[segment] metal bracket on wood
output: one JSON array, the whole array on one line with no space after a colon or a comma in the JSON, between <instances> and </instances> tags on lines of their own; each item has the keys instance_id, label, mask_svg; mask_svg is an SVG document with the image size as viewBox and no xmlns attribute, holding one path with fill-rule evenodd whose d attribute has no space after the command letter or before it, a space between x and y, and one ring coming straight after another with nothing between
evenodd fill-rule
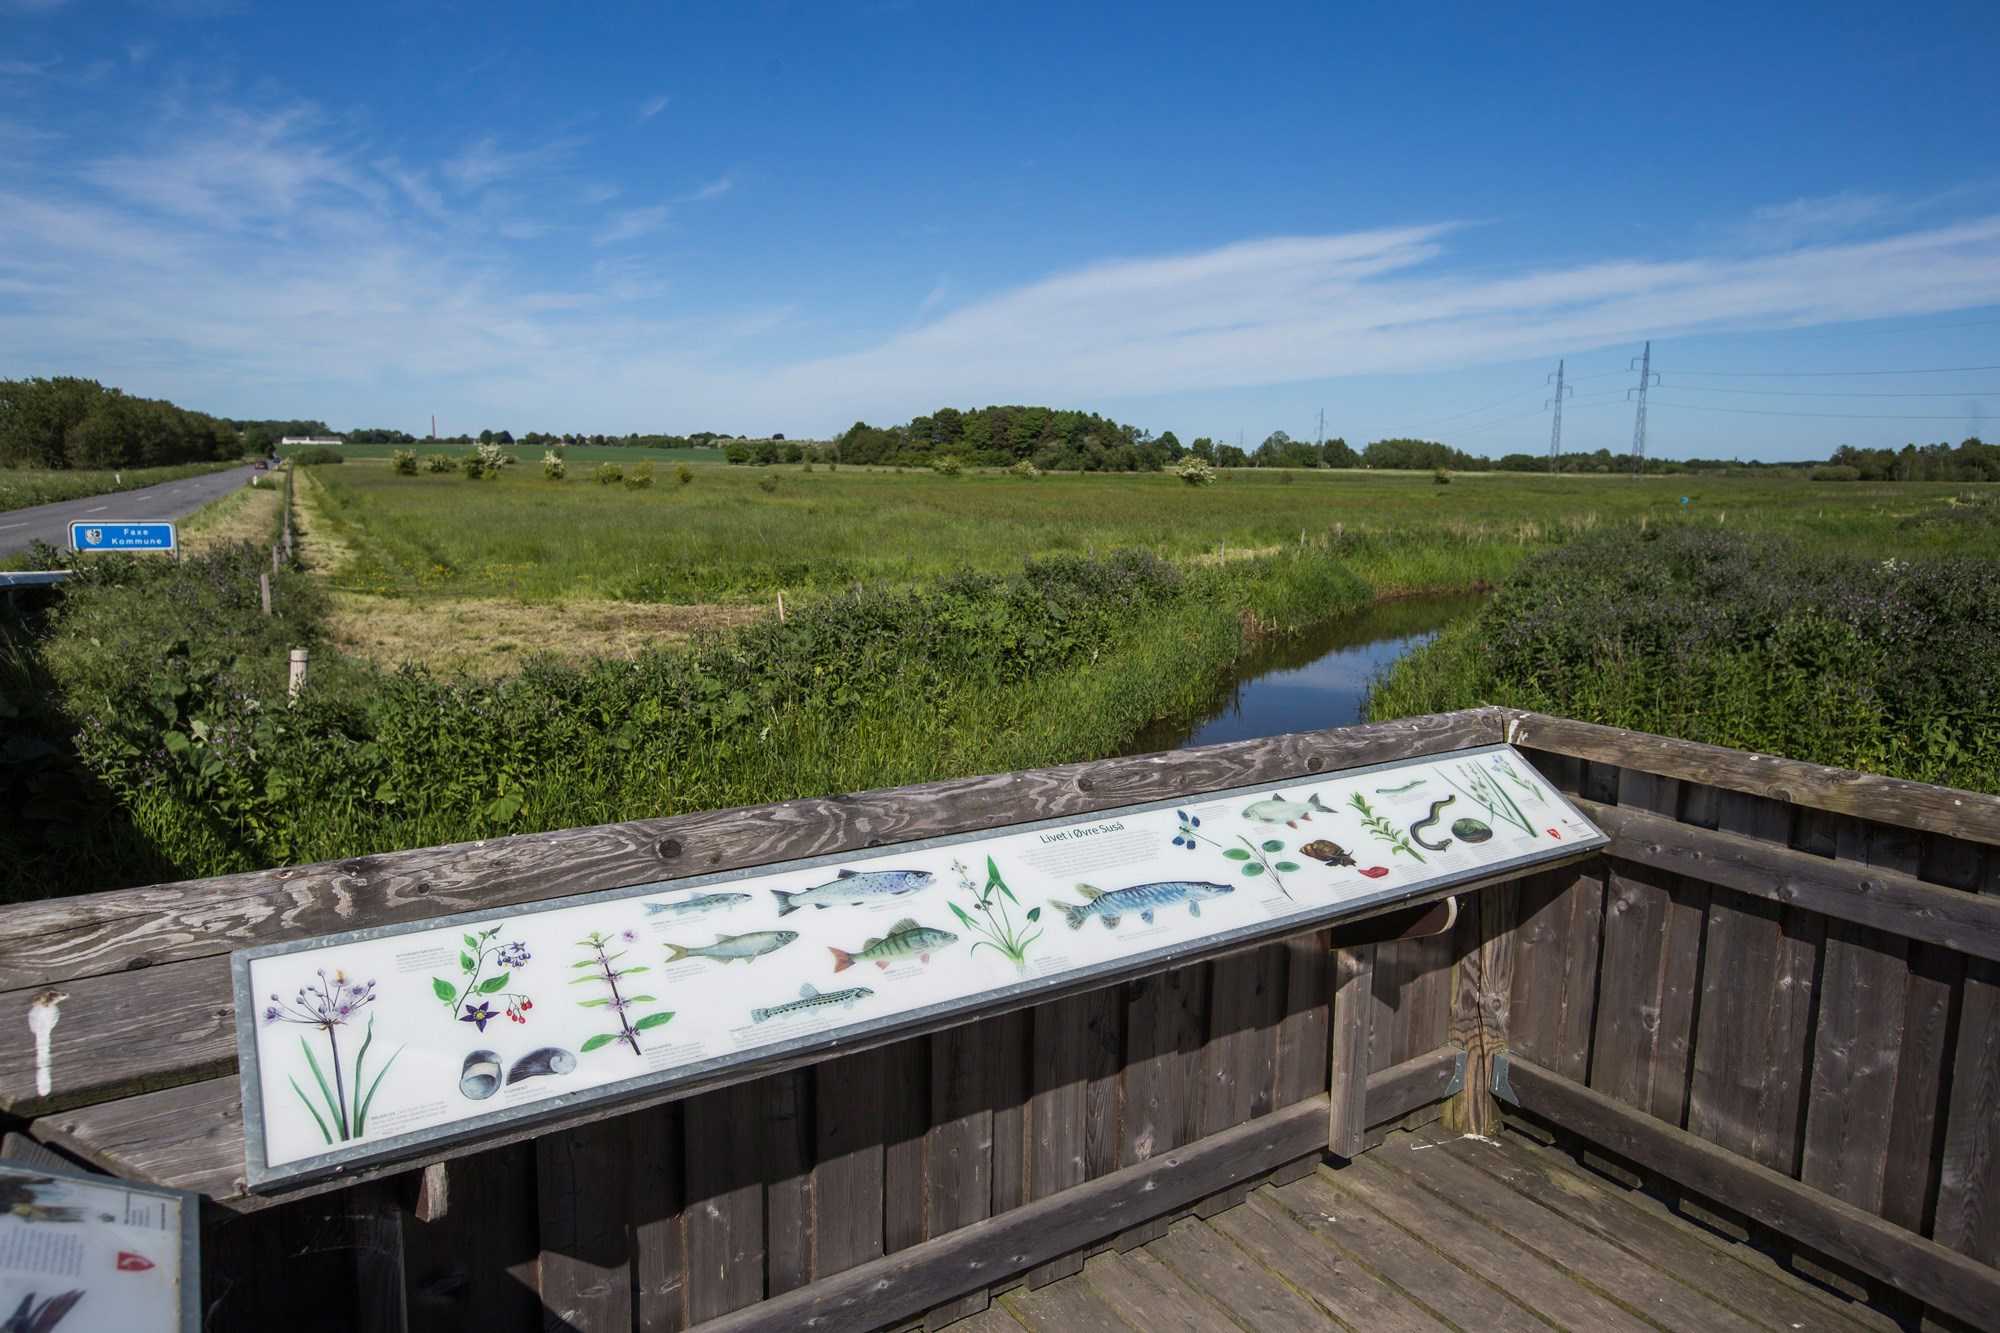
<instances>
[{"instance_id":1,"label":"metal bracket on wood","mask_svg":"<svg viewBox=\"0 0 2000 1333\"><path fill-rule=\"evenodd\" d=\"M1460 1093L1465 1087L1468 1062L1468 1053L1461 1049L1456 1052L1454 1068L1450 1082L1443 1090L1442 1095L1448 1097Z\"/></svg>"},{"instance_id":2,"label":"metal bracket on wood","mask_svg":"<svg viewBox=\"0 0 2000 1333\"><path fill-rule=\"evenodd\" d=\"M1510 1061L1507 1053L1503 1051L1495 1054L1492 1065L1491 1091L1496 1098L1509 1104L1518 1106L1520 1102L1512 1087L1509 1075Z\"/></svg>"}]
</instances>

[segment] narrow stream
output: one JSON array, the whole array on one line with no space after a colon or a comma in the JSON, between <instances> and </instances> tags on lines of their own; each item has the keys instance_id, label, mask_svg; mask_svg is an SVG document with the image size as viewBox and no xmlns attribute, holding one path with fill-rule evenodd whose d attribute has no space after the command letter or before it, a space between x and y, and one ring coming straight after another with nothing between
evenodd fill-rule
<instances>
[{"instance_id":1,"label":"narrow stream","mask_svg":"<svg viewBox=\"0 0 2000 1333\"><path fill-rule=\"evenodd\" d=\"M1253 651L1238 664L1235 676L1202 719L1154 724L1135 737L1124 753L1139 754L1364 722L1370 683L1399 658L1430 642L1447 625L1476 611L1483 599L1478 593L1386 601L1355 615L1330 622L1297 637L1273 641Z\"/></svg>"}]
</instances>

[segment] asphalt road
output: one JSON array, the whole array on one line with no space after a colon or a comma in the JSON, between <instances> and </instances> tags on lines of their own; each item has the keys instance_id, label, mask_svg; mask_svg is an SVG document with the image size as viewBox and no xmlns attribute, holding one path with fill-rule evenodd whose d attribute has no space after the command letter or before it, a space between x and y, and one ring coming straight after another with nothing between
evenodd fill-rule
<instances>
[{"instance_id":1,"label":"asphalt road","mask_svg":"<svg viewBox=\"0 0 2000 1333\"><path fill-rule=\"evenodd\" d=\"M244 485L255 469L249 463L241 467L122 492L8 511L0 511L0 557L25 550L38 539L60 549L68 545L68 524L80 520L116 521L171 520L182 518L201 506Z\"/></svg>"}]
</instances>

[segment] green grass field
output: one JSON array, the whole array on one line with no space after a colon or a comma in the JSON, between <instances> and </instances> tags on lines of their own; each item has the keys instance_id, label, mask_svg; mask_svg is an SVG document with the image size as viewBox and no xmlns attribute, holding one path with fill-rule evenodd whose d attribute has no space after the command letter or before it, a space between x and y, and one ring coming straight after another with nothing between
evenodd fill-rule
<instances>
[{"instance_id":1,"label":"green grass field","mask_svg":"<svg viewBox=\"0 0 2000 1333\"><path fill-rule=\"evenodd\" d=\"M49 470L33 469L0 469L0 512L26 507L125 491L202 475L239 466L238 460L225 462L199 463L117 471L80 469Z\"/></svg>"},{"instance_id":2,"label":"green grass field","mask_svg":"<svg viewBox=\"0 0 2000 1333\"><path fill-rule=\"evenodd\" d=\"M1604 527L1689 523L1786 532L1810 548L1906 555L1966 549L1976 535L1947 524L1912 524L1966 488L1949 485L1814 483L1797 478L1649 479L1463 474L1440 486L1426 473L1236 471L1214 486L1194 488L1169 475L1053 474L1030 480L990 472L951 477L890 470L704 467L683 487L666 468L646 491L596 485L580 467L556 484L528 464L476 483L454 474L399 476L377 463L311 468L321 517L352 556L333 575L344 590L403 596L507 596L538 603L586 596L680 603L759 598L772 592L843 588L856 581L918 584L958 569L1012 571L1025 557L1140 548L1177 560L1315 545L1338 554L1381 594L1463 588L1503 578L1526 553Z\"/></svg>"},{"instance_id":3,"label":"green grass field","mask_svg":"<svg viewBox=\"0 0 2000 1333\"><path fill-rule=\"evenodd\" d=\"M578 445L561 447L565 457L573 466L607 460L616 461L723 462L720 448L656 448ZM410 450L420 458L433 453L444 453L457 460L477 446L450 443L420 441L410 445L372 444L349 444L338 446L343 455L356 460L385 460L398 450ZM516 457L525 465L538 467L547 446L501 445L503 451ZM280 457L288 457L307 446L280 446Z\"/></svg>"}]
</instances>

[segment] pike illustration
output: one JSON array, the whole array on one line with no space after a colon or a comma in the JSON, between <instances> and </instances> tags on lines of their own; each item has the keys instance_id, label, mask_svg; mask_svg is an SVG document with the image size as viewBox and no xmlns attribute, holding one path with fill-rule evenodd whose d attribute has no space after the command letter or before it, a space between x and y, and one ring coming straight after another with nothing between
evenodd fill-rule
<instances>
[{"instance_id":1,"label":"pike illustration","mask_svg":"<svg viewBox=\"0 0 2000 1333\"><path fill-rule=\"evenodd\" d=\"M1192 916L1200 917L1200 901L1232 893L1232 886L1213 882L1176 880L1141 884L1107 892L1086 884L1076 885L1076 892L1088 900L1081 906L1050 900L1050 904L1063 912L1070 929L1079 929L1092 917L1099 918L1108 929L1117 927L1124 915L1136 913L1142 921L1152 924L1157 910L1185 902Z\"/></svg>"}]
</instances>

